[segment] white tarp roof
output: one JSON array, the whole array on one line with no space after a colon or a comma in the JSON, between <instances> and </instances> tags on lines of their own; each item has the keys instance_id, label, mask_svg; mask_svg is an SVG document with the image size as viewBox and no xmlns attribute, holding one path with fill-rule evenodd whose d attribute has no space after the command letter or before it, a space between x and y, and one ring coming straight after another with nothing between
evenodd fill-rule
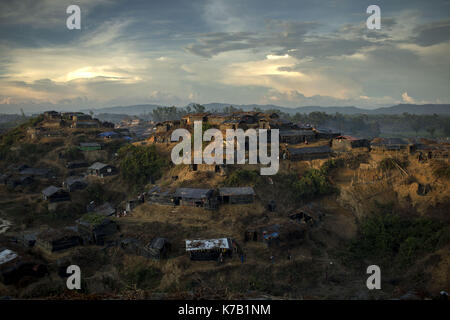
<instances>
[{"instance_id":1,"label":"white tarp roof","mask_svg":"<svg viewBox=\"0 0 450 320\"><path fill-rule=\"evenodd\" d=\"M0 252L0 265L1 265L8 262L13 260L19 256L13 251L8 249L6 249Z\"/></svg>"},{"instance_id":2,"label":"white tarp roof","mask_svg":"<svg viewBox=\"0 0 450 320\"><path fill-rule=\"evenodd\" d=\"M197 240L186 240L186 251L205 250L216 249L214 248L221 249L230 249L229 243L227 238L219 238L219 239Z\"/></svg>"}]
</instances>

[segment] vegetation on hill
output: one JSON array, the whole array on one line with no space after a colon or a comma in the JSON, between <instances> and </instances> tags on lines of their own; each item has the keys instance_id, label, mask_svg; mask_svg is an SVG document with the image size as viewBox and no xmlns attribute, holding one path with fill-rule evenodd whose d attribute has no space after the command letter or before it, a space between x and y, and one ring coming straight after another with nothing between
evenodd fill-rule
<instances>
[{"instance_id":1,"label":"vegetation on hill","mask_svg":"<svg viewBox=\"0 0 450 320\"><path fill-rule=\"evenodd\" d=\"M39 123L43 121L43 115L39 115L38 117L28 119L27 121L1 135L0 136L0 160L6 160L10 162L13 162L17 160L17 155L11 151L11 147L21 139L25 137L27 128L36 126Z\"/></svg>"},{"instance_id":2,"label":"vegetation on hill","mask_svg":"<svg viewBox=\"0 0 450 320\"><path fill-rule=\"evenodd\" d=\"M446 226L440 222L425 218L408 218L389 212L365 218L360 227L358 237L352 240L349 245L347 250L346 257L349 261L363 261L367 260L374 263L389 266L396 266L403 267L413 262L421 254L434 251L442 244L449 241L444 236L446 232Z\"/></svg>"},{"instance_id":3,"label":"vegetation on hill","mask_svg":"<svg viewBox=\"0 0 450 320\"><path fill-rule=\"evenodd\" d=\"M305 172L300 178L293 181L292 186L296 195L300 199L310 199L319 196L331 194L338 190L331 184L329 177L332 169L345 166L342 159L336 160L332 159L327 161L322 165L320 169L310 169Z\"/></svg>"},{"instance_id":4,"label":"vegetation on hill","mask_svg":"<svg viewBox=\"0 0 450 320\"><path fill-rule=\"evenodd\" d=\"M165 159L161 157L157 150L155 145L147 146L141 146L127 145L119 149L118 153L119 159L119 164L122 177L131 185L142 186L146 184L151 180L156 180L161 177L163 168L167 165Z\"/></svg>"},{"instance_id":5,"label":"vegetation on hill","mask_svg":"<svg viewBox=\"0 0 450 320\"><path fill-rule=\"evenodd\" d=\"M294 182L293 185L294 190L297 197L303 199L310 199L317 196L325 195L333 193L335 189L331 184L328 178L324 173L324 171L316 169L311 169L301 176L301 178Z\"/></svg>"},{"instance_id":6,"label":"vegetation on hill","mask_svg":"<svg viewBox=\"0 0 450 320\"><path fill-rule=\"evenodd\" d=\"M260 175L258 171L254 170L236 169L238 170L233 171L230 175L228 175L224 182L225 186L235 187L242 186L255 185L258 181L260 179Z\"/></svg>"},{"instance_id":7,"label":"vegetation on hill","mask_svg":"<svg viewBox=\"0 0 450 320\"><path fill-rule=\"evenodd\" d=\"M94 226L102 223L105 219L104 217L98 214L92 213L86 213L79 219Z\"/></svg>"}]
</instances>

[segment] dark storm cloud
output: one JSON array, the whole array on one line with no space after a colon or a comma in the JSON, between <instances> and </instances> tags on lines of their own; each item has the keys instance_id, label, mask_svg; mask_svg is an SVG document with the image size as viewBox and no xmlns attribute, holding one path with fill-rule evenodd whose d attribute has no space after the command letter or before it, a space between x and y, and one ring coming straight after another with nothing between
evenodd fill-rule
<instances>
[{"instance_id":1,"label":"dark storm cloud","mask_svg":"<svg viewBox=\"0 0 450 320\"><path fill-rule=\"evenodd\" d=\"M445 42L450 40L450 20L445 20L447 21L442 21L421 25L415 28L413 32L417 35L413 37L413 41L417 44L424 46L429 46Z\"/></svg>"},{"instance_id":2,"label":"dark storm cloud","mask_svg":"<svg viewBox=\"0 0 450 320\"><path fill-rule=\"evenodd\" d=\"M381 8L382 30L368 30L366 25L368 1L352 0L279 0L202 0L196 1L174 0L136 0L128 2L119 0L78 0L74 3L70 0L2 0L0 6L0 100L41 99L67 104L94 101L105 103L138 103L157 100L167 104L188 102L194 97L203 100L198 102L222 101L238 103L259 103L262 96L270 102L296 104L321 103L336 104L361 102L370 105L372 97L381 97L382 103L393 103L404 92L417 99L450 101L447 85L449 80L449 66L448 41L450 37L449 1L420 1L380 0L376 2ZM82 12L82 31L69 31L66 27L66 9L69 4L79 4ZM240 68L246 70L245 74L232 74Z\"/></svg>"}]
</instances>

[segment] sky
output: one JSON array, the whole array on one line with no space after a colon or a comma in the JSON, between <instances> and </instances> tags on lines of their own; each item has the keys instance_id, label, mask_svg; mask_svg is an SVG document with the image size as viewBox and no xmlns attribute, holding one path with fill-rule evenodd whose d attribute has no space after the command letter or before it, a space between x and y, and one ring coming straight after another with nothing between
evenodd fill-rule
<instances>
[{"instance_id":1,"label":"sky","mask_svg":"<svg viewBox=\"0 0 450 320\"><path fill-rule=\"evenodd\" d=\"M310 106L353 106L373 108L401 103L450 103L450 0L369 1L361 0L222 0L200 1L195 0L137 1L99 0L1 0L0 8L0 113L40 111L50 109L65 110L146 104L185 106L189 103L270 104L289 107ZM81 30L69 30L66 25L68 5L78 5L81 10ZM366 25L368 5L379 5L381 12L381 29L369 30Z\"/></svg>"}]
</instances>

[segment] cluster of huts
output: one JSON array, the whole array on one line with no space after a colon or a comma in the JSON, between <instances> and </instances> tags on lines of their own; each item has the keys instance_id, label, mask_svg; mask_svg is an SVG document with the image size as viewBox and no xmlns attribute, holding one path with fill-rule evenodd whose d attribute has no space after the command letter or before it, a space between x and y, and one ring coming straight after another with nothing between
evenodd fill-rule
<instances>
[{"instance_id":1,"label":"cluster of huts","mask_svg":"<svg viewBox=\"0 0 450 320\"><path fill-rule=\"evenodd\" d=\"M60 127L83 128L114 128L114 124L107 122L102 122L96 118L92 118L92 116L81 112L67 112L46 111L44 113L44 117L47 126Z\"/></svg>"},{"instance_id":2,"label":"cluster of huts","mask_svg":"<svg viewBox=\"0 0 450 320\"><path fill-rule=\"evenodd\" d=\"M282 143L295 144L312 142L321 139L330 139L340 134L327 130L317 129L310 126L303 126L284 119L281 119L277 113L267 113L251 111L247 112L242 112L224 113L198 113L188 114L184 116L179 120L172 120L156 123L155 128L155 134L149 139L154 142L170 142L170 132L178 128L192 128L195 121L200 121L225 132L228 129L241 129L245 130L250 129L265 129L269 130L274 129L278 129L280 134L279 141Z\"/></svg>"},{"instance_id":3,"label":"cluster of huts","mask_svg":"<svg viewBox=\"0 0 450 320\"><path fill-rule=\"evenodd\" d=\"M220 204L248 204L254 202L255 193L252 187L224 187L216 189L198 188L179 188L172 190L163 189L158 186L154 186L145 194L146 202L164 205L201 207L207 209L217 209Z\"/></svg>"},{"instance_id":4,"label":"cluster of huts","mask_svg":"<svg viewBox=\"0 0 450 320\"><path fill-rule=\"evenodd\" d=\"M11 165L4 174L0 174L0 184L1 184L13 189L20 186L24 187L32 184L36 181L43 181L48 180L54 177L54 174L52 170L47 168L32 168L27 165L23 164L17 165Z\"/></svg>"},{"instance_id":5,"label":"cluster of huts","mask_svg":"<svg viewBox=\"0 0 450 320\"><path fill-rule=\"evenodd\" d=\"M325 128L320 128L309 125L297 124L287 120L281 119L277 113L249 112L240 111L231 113L199 113L187 114L179 120L172 120L156 123L155 133L148 139L152 142L160 143L165 142L171 142L170 134L174 129L181 128L191 129L195 121L200 121L223 131L230 129L269 129L278 129L282 159L294 161L307 161L317 159L325 159L337 154L347 152L371 151L378 152L396 152L403 151L423 153L428 159L432 153L436 157L448 157L448 148L436 147L429 147L429 145L407 141L399 138L378 138L371 141L367 139L359 138L347 135L342 135L338 132ZM328 144L317 146L307 146L321 140L327 140Z\"/></svg>"},{"instance_id":6,"label":"cluster of huts","mask_svg":"<svg viewBox=\"0 0 450 320\"><path fill-rule=\"evenodd\" d=\"M70 193L75 191L85 189L88 185L88 183L85 176L70 176L64 180L61 187L51 185L42 190L42 198L44 201L48 201L48 203L55 203L67 201L70 201ZM86 175L90 175L97 176L103 178L106 176L112 175L118 173L115 167L111 165L105 164L99 162L95 162L95 163L88 167L87 170ZM83 163L77 162L67 163L67 167L76 168L84 167L86 165Z\"/></svg>"}]
</instances>

